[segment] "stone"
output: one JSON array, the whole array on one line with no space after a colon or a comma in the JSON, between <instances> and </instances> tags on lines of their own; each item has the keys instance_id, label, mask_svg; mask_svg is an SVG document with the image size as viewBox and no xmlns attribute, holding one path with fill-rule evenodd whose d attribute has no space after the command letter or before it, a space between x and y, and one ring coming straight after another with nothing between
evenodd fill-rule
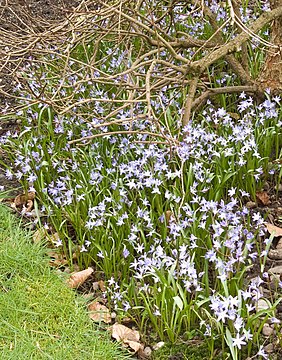
<instances>
[{"instance_id":1,"label":"stone","mask_svg":"<svg viewBox=\"0 0 282 360\"><path fill-rule=\"evenodd\" d=\"M152 349L151 348L147 346L148 347L145 347L144 351L143 351L145 356L148 357L150 357L152 353Z\"/></svg>"},{"instance_id":2,"label":"stone","mask_svg":"<svg viewBox=\"0 0 282 360\"><path fill-rule=\"evenodd\" d=\"M264 299L259 299L257 303L256 308L257 312L261 311L262 310L267 310L269 309L269 305L267 301Z\"/></svg>"},{"instance_id":3,"label":"stone","mask_svg":"<svg viewBox=\"0 0 282 360\"><path fill-rule=\"evenodd\" d=\"M257 206L257 204L255 202L249 201L246 203L246 207L250 209L258 207Z\"/></svg>"},{"instance_id":4,"label":"stone","mask_svg":"<svg viewBox=\"0 0 282 360\"><path fill-rule=\"evenodd\" d=\"M268 272L270 274L275 275L279 274L278 275L282 274L282 265L278 265L280 266L276 266L274 267L269 269Z\"/></svg>"},{"instance_id":5,"label":"stone","mask_svg":"<svg viewBox=\"0 0 282 360\"><path fill-rule=\"evenodd\" d=\"M270 343L264 347L264 349L266 353L270 353L274 352L274 345L271 343Z\"/></svg>"},{"instance_id":6,"label":"stone","mask_svg":"<svg viewBox=\"0 0 282 360\"><path fill-rule=\"evenodd\" d=\"M274 333L274 329L270 327L271 326L267 323L266 323L263 325L262 332L263 335L268 337L269 336L273 335Z\"/></svg>"},{"instance_id":7,"label":"stone","mask_svg":"<svg viewBox=\"0 0 282 360\"><path fill-rule=\"evenodd\" d=\"M155 351L158 350L166 344L163 342L159 342L153 346L153 350Z\"/></svg>"},{"instance_id":8,"label":"stone","mask_svg":"<svg viewBox=\"0 0 282 360\"><path fill-rule=\"evenodd\" d=\"M275 260L282 260L282 249L276 249L274 250L269 250L268 255L269 258Z\"/></svg>"},{"instance_id":9,"label":"stone","mask_svg":"<svg viewBox=\"0 0 282 360\"><path fill-rule=\"evenodd\" d=\"M151 358L152 353L152 349L151 348L147 346L147 347L143 348L145 349L140 349L138 352L138 359L146 360Z\"/></svg>"},{"instance_id":10,"label":"stone","mask_svg":"<svg viewBox=\"0 0 282 360\"><path fill-rule=\"evenodd\" d=\"M282 238L280 238L276 246L276 248L277 250L282 249Z\"/></svg>"}]
</instances>

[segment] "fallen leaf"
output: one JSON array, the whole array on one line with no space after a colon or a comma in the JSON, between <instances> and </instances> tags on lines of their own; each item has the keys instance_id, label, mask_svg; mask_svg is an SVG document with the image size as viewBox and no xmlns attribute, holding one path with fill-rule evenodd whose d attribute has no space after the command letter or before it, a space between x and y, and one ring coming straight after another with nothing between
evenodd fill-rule
<instances>
[{"instance_id":1,"label":"fallen leaf","mask_svg":"<svg viewBox=\"0 0 282 360\"><path fill-rule=\"evenodd\" d=\"M282 228L280 228L276 226L269 223L266 223L266 227L269 233L275 237L282 236Z\"/></svg>"},{"instance_id":2,"label":"fallen leaf","mask_svg":"<svg viewBox=\"0 0 282 360\"><path fill-rule=\"evenodd\" d=\"M60 242L60 237L58 233L56 232L54 233L49 235L48 233L48 239L52 244L53 246L58 247L58 245Z\"/></svg>"},{"instance_id":3,"label":"fallen leaf","mask_svg":"<svg viewBox=\"0 0 282 360\"><path fill-rule=\"evenodd\" d=\"M106 287L104 282L105 281L101 280L99 282L98 280L99 287L102 292L105 292L106 291Z\"/></svg>"},{"instance_id":4,"label":"fallen leaf","mask_svg":"<svg viewBox=\"0 0 282 360\"><path fill-rule=\"evenodd\" d=\"M70 278L67 281L67 283L70 288L74 288L78 287L86 281L89 276L93 273L93 269L89 267L89 268L86 269L72 274Z\"/></svg>"},{"instance_id":5,"label":"fallen leaf","mask_svg":"<svg viewBox=\"0 0 282 360\"><path fill-rule=\"evenodd\" d=\"M42 241L46 236L47 232L45 228L43 227L39 228L33 233L33 234L32 238L34 243L36 244Z\"/></svg>"},{"instance_id":6,"label":"fallen leaf","mask_svg":"<svg viewBox=\"0 0 282 360\"><path fill-rule=\"evenodd\" d=\"M124 345L128 346L136 352L140 350L144 346L139 342L140 338L140 334L137 330L133 330L123 325L116 323L110 328L112 337L118 341L121 341Z\"/></svg>"},{"instance_id":7,"label":"fallen leaf","mask_svg":"<svg viewBox=\"0 0 282 360\"><path fill-rule=\"evenodd\" d=\"M26 204L24 204L21 212L23 215L27 213L31 212L31 211L33 207L33 201L31 200L27 200Z\"/></svg>"},{"instance_id":8,"label":"fallen leaf","mask_svg":"<svg viewBox=\"0 0 282 360\"><path fill-rule=\"evenodd\" d=\"M173 213L171 212L173 211L167 210L165 213L165 215L166 223L169 224L170 220L171 217Z\"/></svg>"},{"instance_id":9,"label":"fallen leaf","mask_svg":"<svg viewBox=\"0 0 282 360\"><path fill-rule=\"evenodd\" d=\"M271 202L268 194L266 193L268 192L263 191L261 192L256 192L256 197L260 202L263 205L269 205Z\"/></svg>"},{"instance_id":10,"label":"fallen leaf","mask_svg":"<svg viewBox=\"0 0 282 360\"><path fill-rule=\"evenodd\" d=\"M14 201L14 205L17 207L25 205L28 201L33 201L35 198L35 192L29 192L26 194L21 194L15 197Z\"/></svg>"},{"instance_id":11,"label":"fallen leaf","mask_svg":"<svg viewBox=\"0 0 282 360\"><path fill-rule=\"evenodd\" d=\"M240 115L236 113L228 112L227 114L232 118L236 120L239 120L240 119Z\"/></svg>"},{"instance_id":12,"label":"fallen leaf","mask_svg":"<svg viewBox=\"0 0 282 360\"><path fill-rule=\"evenodd\" d=\"M138 331L137 330L133 330L121 324L116 323L112 326L111 331L112 329L112 337L118 341L128 340L135 341L139 341L140 339L140 335Z\"/></svg>"},{"instance_id":13,"label":"fallen leaf","mask_svg":"<svg viewBox=\"0 0 282 360\"><path fill-rule=\"evenodd\" d=\"M175 222L176 220L174 215L172 211L168 210L165 213L165 219L167 224L170 224L171 222Z\"/></svg>"},{"instance_id":14,"label":"fallen leaf","mask_svg":"<svg viewBox=\"0 0 282 360\"><path fill-rule=\"evenodd\" d=\"M130 348L134 350L134 352L137 352L143 348L143 345L142 344L138 342L125 339L124 338L123 343L129 346Z\"/></svg>"},{"instance_id":15,"label":"fallen leaf","mask_svg":"<svg viewBox=\"0 0 282 360\"><path fill-rule=\"evenodd\" d=\"M101 304L97 301L95 301L88 305L88 310L90 311L89 316L92 320L96 322L100 322L102 321L108 324L109 323L111 323L111 315L109 310L106 306Z\"/></svg>"},{"instance_id":16,"label":"fallen leaf","mask_svg":"<svg viewBox=\"0 0 282 360\"><path fill-rule=\"evenodd\" d=\"M50 258L49 265L51 266L58 267L67 265L68 263L67 259L61 254L57 252L53 251L49 251L48 254L49 255L51 259Z\"/></svg>"}]
</instances>

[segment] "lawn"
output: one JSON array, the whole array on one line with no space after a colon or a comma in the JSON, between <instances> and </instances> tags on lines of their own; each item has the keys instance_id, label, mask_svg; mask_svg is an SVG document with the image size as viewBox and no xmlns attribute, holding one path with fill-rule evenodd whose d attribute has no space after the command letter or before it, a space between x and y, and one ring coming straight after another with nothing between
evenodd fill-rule
<instances>
[{"instance_id":1,"label":"lawn","mask_svg":"<svg viewBox=\"0 0 282 360\"><path fill-rule=\"evenodd\" d=\"M31 233L23 230L18 220L5 207L1 206L0 211L0 311L1 315L0 324L0 355L2 360L47 359L61 360L94 359L125 359L129 357L121 350L117 344L112 342L107 334L97 331L88 316L85 309L85 301L66 286L63 279L50 267L45 253L46 249L42 244L35 245L32 241Z\"/></svg>"}]
</instances>

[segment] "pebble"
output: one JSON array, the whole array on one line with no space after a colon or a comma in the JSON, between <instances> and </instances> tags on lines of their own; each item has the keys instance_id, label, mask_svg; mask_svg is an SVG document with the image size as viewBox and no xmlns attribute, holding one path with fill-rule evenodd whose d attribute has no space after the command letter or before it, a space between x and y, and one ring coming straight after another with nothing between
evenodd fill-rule
<instances>
[{"instance_id":1,"label":"pebble","mask_svg":"<svg viewBox=\"0 0 282 360\"><path fill-rule=\"evenodd\" d=\"M282 238L280 238L276 246L277 251L278 249L282 249Z\"/></svg>"},{"instance_id":2,"label":"pebble","mask_svg":"<svg viewBox=\"0 0 282 360\"><path fill-rule=\"evenodd\" d=\"M262 311L260 310L265 310L269 309L269 305L266 300L262 299L259 299L257 303L256 308L257 312Z\"/></svg>"},{"instance_id":3,"label":"pebble","mask_svg":"<svg viewBox=\"0 0 282 360\"><path fill-rule=\"evenodd\" d=\"M152 349L148 346L143 349L141 348L138 352L138 359L142 359L145 360L150 359L152 354Z\"/></svg>"},{"instance_id":4,"label":"pebble","mask_svg":"<svg viewBox=\"0 0 282 360\"><path fill-rule=\"evenodd\" d=\"M271 327L270 326L268 323L265 323L263 326L262 330L262 334L265 336L269 336L273 335L274 331L275 330Z\"/></svg>"},{"instance_id":5,"label":"pebble","mask_svg":"<svg viewBox=\"0 0 282 360\"><path fill-rule=\"evenodd\" d=\"M282 260L282 249L277 249L275 250L269 250L268 255L269 258L275 260Z\"/></svg>"},{"instance_id":6,"label":"pebble","mask_svg":"<svg viewBox=\"0 0 282 360\"><path fill-rule=\"evenodd\" d=\"M266 353L270 353L274 352L274 345L271 343L270 343L264 347L264 349Z\"/></svg>"},{"instance_id":7,"label":"pebble","mask_svg":"<svg viewBox=\"0 0 282 360\"><path fill-rule=\"evenodd\" d=\"M159 342L153 346L153 350L155 350L155 351L159 349L165 345L165 343L163 342Z\"/></svg>"},{"instance_id":8,"label":"pebble","mask_svg":"<svg viewBox=\"0 0 282 360\"><path fill-rule=\"evenodd\" d=\"M250 209L258 207L257 206L257 204L255 202L249 201L246 203L246 207Z\"/></svg>"},{"instance_id":9,"label":"pebble","mask_svg":"<svg viewBox=\"0 0 282 360\"><path fill-rule=\"evenodd\" d=\"M151 348L147 346L148 347L145 347L144 351L143 351L145 356L148 357L150 357L152 353L152 349Z\"/></svg>"},{"instance_id":10,"label":"pebble","mask_svg":"<svg viewBox=\"0 0 282 360\"><path fill-rule=\"evenodd\" d=\"M93 290L97 291L99 288L99 282L93 282L92 286L93 288Z\"/></svg>"},{"instance_id":11,"label":"pebble","mask_svg":"<svg viewBox=\"0 0 282 360\"><path fill-rule=\"evenodd\" d=\"M267 182L265 182L263 186L263 189L267 191L270 189L270 184Z\"/></svg>"},{"instance_id":12,"label":"pebble","mask_svg":"<svg viewBox=\"0 0 282 360\"><path fill-rule=\"evenodd\" d=\"M282 274L282 265L278 265L280 266L276 266L274 267L269 269L268 272L270 274L275 274L273 275L278 274L278 275Z\"/></svg>"}]
</instances>

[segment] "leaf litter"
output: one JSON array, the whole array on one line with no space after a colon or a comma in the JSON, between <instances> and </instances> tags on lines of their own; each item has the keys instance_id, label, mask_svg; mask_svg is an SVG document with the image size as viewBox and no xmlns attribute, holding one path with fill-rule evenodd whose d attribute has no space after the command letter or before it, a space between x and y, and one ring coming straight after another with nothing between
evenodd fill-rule
<instances>
[{"instance_id":1,"label":"leaf litter","mask_svg":"<svg viewBox=\"0 0 282 360\"><path fill-rule=\"evenodd\" d=\"M83 284L89 277L93 272L94 271L93 268L90 267L84 270L73 273L67 281L67 285L71 288L76 288Z\"/></svg>"},{"instance_id":2,"label":"leaf litter","mask_svg":"<svg viewBox=\"0 0 282 360\"><path fill-rule=\"evenodd\" d=\"M140 333L136 330L131 329L121 324L116 323L108 329L111 332L111 336L116 340L122 343L122 345L126 347L130 347L134 352L137 352L144 349L144 344L140 343Z\"/></svg>"}]
</instances>

